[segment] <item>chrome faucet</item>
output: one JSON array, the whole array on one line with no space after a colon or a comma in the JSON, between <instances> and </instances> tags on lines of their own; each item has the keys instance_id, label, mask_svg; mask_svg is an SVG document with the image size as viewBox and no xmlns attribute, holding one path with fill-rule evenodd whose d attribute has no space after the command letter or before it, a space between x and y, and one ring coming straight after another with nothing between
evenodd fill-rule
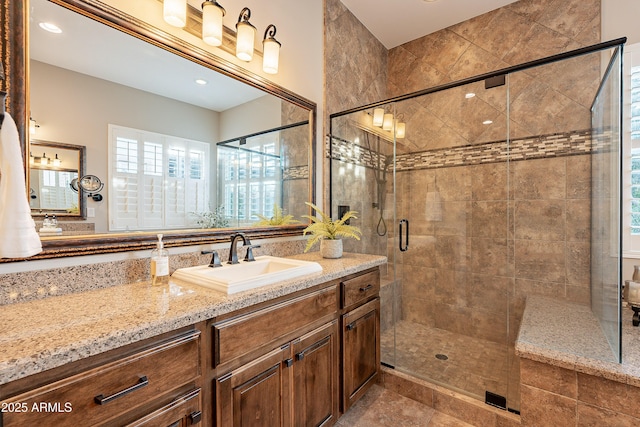
<instances>
[{"instance_id":1,"label":"chrome faucet","mask_svg":"<svg viewBox=\"0 0 640 427\"><path fill-rule=\"evenodd\" d=\"M249 238L245 234L241 233L236 233L231 236L231 245L229 255L228 264L239 264L237 253L236 241L241 238L243 242L243 246L251 245Z\"/></svg>"}]
</instances>

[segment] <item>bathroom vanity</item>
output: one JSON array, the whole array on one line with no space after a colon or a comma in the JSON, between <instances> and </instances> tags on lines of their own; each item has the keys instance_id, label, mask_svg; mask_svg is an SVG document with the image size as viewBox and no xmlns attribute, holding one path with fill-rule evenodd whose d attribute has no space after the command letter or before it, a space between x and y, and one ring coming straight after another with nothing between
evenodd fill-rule
<instances>
[{"instance_id":1,"label":"bathroom vanity","mask_svg":"<svg viewBox=\"0 0 640 427\"><path fill-rule=\"evenodd\" d=\"M10 328L0 334L0 396L3 426L41 425L123 425L220 426L243 425L331 425L376 381L380 368L379 291L379 267L387 260L380 256L349 254L338 260L323 260L315 253L296 257L316 261L323 266L322 272L231 296L174 280L167 287L152 287L146 282L4 306L0 320Z\"/></svg>"}]
</instances>

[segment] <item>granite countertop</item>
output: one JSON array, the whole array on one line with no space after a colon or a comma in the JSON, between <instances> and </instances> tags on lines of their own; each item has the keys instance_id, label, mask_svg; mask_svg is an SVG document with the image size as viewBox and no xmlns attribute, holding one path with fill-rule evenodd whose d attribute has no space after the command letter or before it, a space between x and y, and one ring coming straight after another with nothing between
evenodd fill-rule
<instances>
[{"instance_id":1,"label":"granite countertop","mask_svg":"<svg viewBox=\"0 0 640 427\"><path fill-rule=\"evenodd\" d=\"M515 349L518 356L540 362L640 387L640 328L631 326L632 310L626 307L623 310L623 324L622 337L623 359L622 363L618 363L598 321L588 306L542 297L530 296L527 300Z\"/></svg>"},{"instance_id":2,"label":"granite countertop","mask_svg":"<svg viewBox=\"0 0 640 427\"><path fill-rule=\"evenodd\" d=\"M386 256L345 253L341 259L323 259L315 252L290 257L319 262L324 271L260 288L231 295L172 279L167 286L152 287L148 281L48 298L40 300L3 306L0 312L0 324L4 326L0 332L0 385L12 381L141 340L313 286L373 267L385 264Z\"/></svg>"}]
</instances>

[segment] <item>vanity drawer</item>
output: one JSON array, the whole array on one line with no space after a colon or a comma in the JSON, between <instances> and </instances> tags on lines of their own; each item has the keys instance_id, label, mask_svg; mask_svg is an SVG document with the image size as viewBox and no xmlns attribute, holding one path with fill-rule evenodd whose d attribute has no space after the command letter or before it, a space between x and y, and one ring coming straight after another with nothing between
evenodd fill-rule
<instances>
[{"instance_id":1,"label":"vanity drawer","mask_svg":"<svg viewBox=\"0 0 640 427\"><path fill-rule=\"evenodd\" d=\"M214 340L214 365L218 365L232 360L262 346L276 341L280 338L286 337L297 330L326 316L335 315L337 311L337 286L333 285L305 295L234 318L213 324Z\"/></svg>"},{"instance_id":2,"label":"vanity drawer","mask_svg":"<svg viewBox=\"0 0 640 427\"><path fill-rule=\"evenodd\" d=\"M143 405L181 386L197 379L200 374L199 353L200 331L193 331L186 334L125 358L84 372L44 386L1 402L4 408L12 408L16 410L3 413L1 425L5 427L13 426L40 425L72 426L85 425L104 425L114 418Z\"/></svg>"},{"instance_id":3,"label":"vanity drawer","mask_svg":"<svg viewBox=\"0 0 640 427\"><path fill-rule=\"evenodd\" d=\"M379 270L375 270L349 279L341 282L342 308L348 307L358 303L365 301L379 292L380 288L380 283Z\"/></svg>"}]
</instances>

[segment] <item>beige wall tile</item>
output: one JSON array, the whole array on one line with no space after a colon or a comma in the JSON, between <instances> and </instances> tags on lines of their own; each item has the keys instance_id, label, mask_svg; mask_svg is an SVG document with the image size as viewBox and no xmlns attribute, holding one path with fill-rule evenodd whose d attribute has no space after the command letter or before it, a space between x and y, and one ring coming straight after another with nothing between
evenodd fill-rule
<instances>
[{"instance_id":1,"label":"beige wall tile","mask_svg":"<svg viewBox=\"0 0 640 427\"><path fill-rule=\"evenodd\" d=\"M515 239L540 240L564 240L565 236L565 200L521 200L515 202Z\"/></svg>"},{"instance_id":2,"label":"beige wall tile","mask_svg":"<svg viewBox=\"0 0 640 427\"><path fill-rule=\"evenodd\" d=\"M575 399L578 397L578 389L577 376L575 371L569 370L554 366L526 359L520 359L520 377L522 383L534 387Z\"/></svg>"},{"instance_id":3,"label":"beige wall tile","mask_svg":"<svg viewBox=\"0 0 640 427\"><path fill-rule=\"evenodd\" d=\"M640 407L636 404L640 398L640 389L623 383L589 375L577 373L578 385L578 399L582 402L592 405L640 418Z\"/></svg>"},{"instance_id":4,"label":"beige wall tile","mask_svg":"<svg viewBox=\"0 0 640 427\"><path fill-rule=\"evenodd\" d=\"M436 411L442 412L448 415L454 416L470 424L486 427L492 427L496 425L497 421L497 415L473 404L462 401L442 392L435 391L433 406Z\"/></svg>"},{"instance_id":5,"label":"beige wall tile","mask_svg":"<svg viewBox=\"0 0 640 427\"><path fill-rule=\"evenodd\" d=\"M613 411L579 402L577 410L577 425L581 427L636 427L640 421L640 419L636 418Z\"/></svg>"},{"instance_id":6,"label":"beige wall tile","mask_svg":"<svg viewBox=\"0 0 640 427\"><path fill-rule=\"evenodd\" d=\"M570 427L576 425L576 412L577 400L569 398L526 385L521 385L521 420L523 426L531 427L554 426Z\"/></svg>"}]
</instances>

